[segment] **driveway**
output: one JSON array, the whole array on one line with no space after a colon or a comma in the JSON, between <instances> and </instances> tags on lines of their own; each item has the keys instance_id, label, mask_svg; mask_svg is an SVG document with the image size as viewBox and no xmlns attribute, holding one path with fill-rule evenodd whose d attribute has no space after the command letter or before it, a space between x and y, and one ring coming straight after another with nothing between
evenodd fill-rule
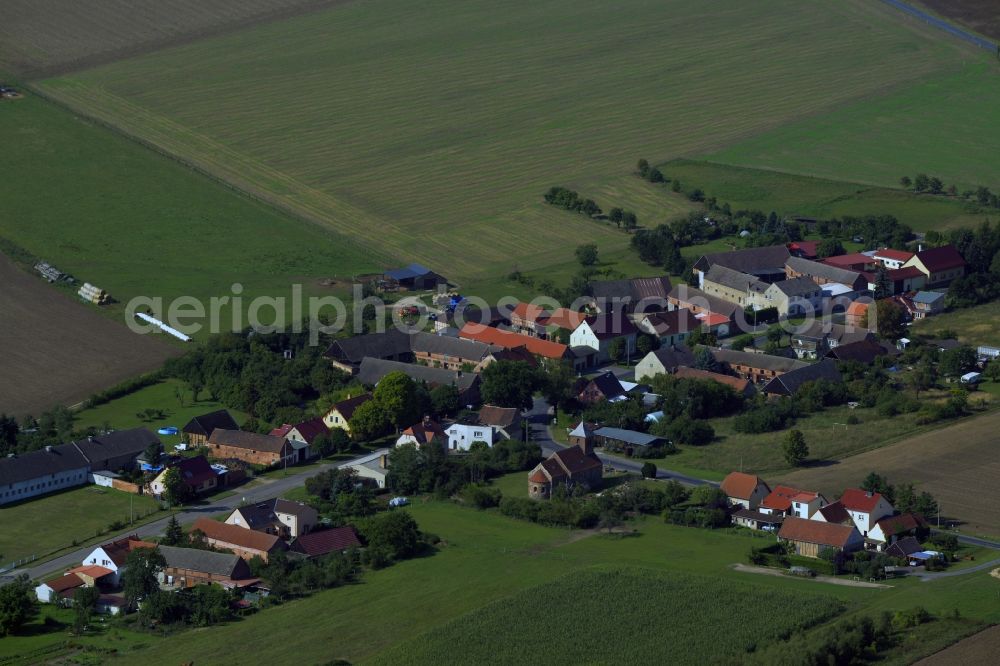
<instances>
[{"instance_id":1,"label":"driveway","mask_svg":"<svg viewBox=\"0 0 1000 666\"><path fill-rule=\"evenodd\" d=\"M528 416L531 440L539 444L544 454L549 455L565 447L552 439L549 428L551 418L548 414L549 405L545 400L536 397ZM639 459L632 459L604 453L597 453L598 457L603 463L616 469L640 474L644 460ZM718 482L688 476L671 470L658 468L656 480L675 480L681 483L694 486L703 485L719 486Z\"/></svg>"}]
</instances>

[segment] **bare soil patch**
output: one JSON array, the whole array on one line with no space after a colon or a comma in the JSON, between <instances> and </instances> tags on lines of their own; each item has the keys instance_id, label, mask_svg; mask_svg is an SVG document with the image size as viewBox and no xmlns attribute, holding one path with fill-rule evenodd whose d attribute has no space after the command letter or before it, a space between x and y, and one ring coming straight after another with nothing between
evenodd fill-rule
<instances>
[{"instance_id":1,"label":"bare soil patch","mask_svg":"<svg viewBox=\"0 0 1000 666\"><path fill-rule=\"evenodd\" d=\"M1000 40L1000 5L994 0L920 0L919 4L923 5L945 18L967 27L989 38Z\"/></svg>"},{"instance_id":2,"label":"bare soil patch","mask_svg":"<svg viewBox=\"0 0 1000 666\"><path fill-rule=\"evenodd\" d=\"M915 666L968 666L992 664L997 663L997 653L1000 649L1000 626L993 626L959 642L944 650L917 662Z\"/></svg>"},{"instance_id":3,"label":"bare soil patch","mask_svg":"<svg viewBox=\"0 0 1000 666\"><path fill-rule=\"evenodd\" d=\"M72 405L116 383L159 367L169 357L179 355L181 350L152 335L138 335L123 325L105 316L22 270L8 258L0 253L0 412L17 415L34 414L58 404Z\"/></svg>"},{"instance_id":4,"label":"bare soil patch","mask_svg":"<svg viewBox=\"0 0 1000 666\"><path fill-rule=\"evenodd\" d=\"M966 419L948 427L923 433L892 445L857 455L827 466L799 470L784 477L782 481L804 488L815 488L830 497L837 497L845 487L857 486L873 470L886 475L892 483L913 482L920 489L932 493L940 503L942 519L956 519L962 522L961 529L969 533L1000 534L1000 474L1000 441L996 438L1000 429L1000 412L993 412Z\"/></svg>"}]
</instances>

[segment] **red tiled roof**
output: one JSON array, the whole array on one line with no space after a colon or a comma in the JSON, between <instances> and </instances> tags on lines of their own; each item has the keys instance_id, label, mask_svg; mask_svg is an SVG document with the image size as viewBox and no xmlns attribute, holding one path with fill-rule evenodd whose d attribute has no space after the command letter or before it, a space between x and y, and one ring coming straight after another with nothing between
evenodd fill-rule
<instances>
[{"instance_id":1,"label":"red tiled roof","mask_svg":"<svg viewBox=\"0 0 1000 666\"><path fill-rule=\"evenodd\" d=\"M196 487L216 477L216 474L204 456L200 455L184 459L175 466L178 470L181 479L187 486Z\"/></svg>"},{"instance_id":2,"label":"red tiled roof","mask_svg":"<svg viewBox=\"0 0 1000 666\"><path fill-rule=\"evenodd\" d=\"M554 326L565 329L574 330L586 319L586 314L563 307L554 310L544 323L547 326Z\"/></svg>"},{"instance_id":3,"label":"red tiled roof","mask_svg":"<svg viewBox=\"0 0 1000 666\"><path fill-rule=\"evenodd\" d=\"M823 515L826 522L835 523L839 523L852 522L850 515L841 503L837 501L820 508L817 512Z\"/></svg>"},{"instance_id":4,"label":"red tiled roof","mask_svg":"<svg viewBox=\"0 0 1000 666\"><path fill-rule=\"evenodd\" d=\"M811 502L817 498L818 494L814 492L802 491L790 497L792 502L807 503Z\"/></svg>"},{"instance_id":5,"label":"red tiled roof","mask_svg":"<svg viewBox=\"0 0 1000 666\"><path fill-rule=\"evenodd\" d=\"M280 548L283 544L277 536L257 531L223 523L204 517L196 520L191 531L199 530L205 534L206 538L212 539L225 544L230 544L244 549L268 552Z\"/></svg>"},{"instance_id":6,"label":"red tiled roof","mask_svg":"<svg viewBox=\"0 0 1000 666\"><path fill-rule=\"evenodd\" d=\"M702 324L711 328L717 326L730 322L730 318L721 314L709 312L703 312L696 315L696 318L700 320Z\"/></svg>"},{"instance_id":7,"label":"red tiled roof","mask_svg":"<svg viewBox=\"0 0 1000 666\"><path fill-rule=\"evenodd\" d=\"M447 435L441 426L436 422L429 420L424 420L404 430L402 434L412 436L420 443L432 442L436 436L441 440L447 440Z\"/></svg>"},{"instance_id":8,"label":"red tiled roof","mask_svg":"<svg viewBox=\"0 0 1000 666\"><path fill-rule=\"evenodd\" d=\"M320 416L297 424L294 427L306 442L311 444L316 437L322 434L329 432Z\"/></svg>"},{"instance_id":9,"label":"red tiled roof","mask_svg":"<svg viewBox=\"0 0 1000 666\"><path fill-rule=\"evenodd\" d=\"M904 533L926 525L926 521L921 516L909 513L883 518L876 523L881 529L883 533L887 537Z\"/></svg>"},{"instance_id":10,"label":"red tiled roof","mask_svg":"<svg viewBox=\"0 0 1000 666\"><path fill-rule=\"evenodd\" d=\"M872 264L876 263L872 257L859 253L848 254L824 258L821 262L832 266L842 267L841 268L859 264Z\"/></svg>"},{"instance_id":11,"label":"red tiled roof","mask_svg":"<svg viewBox=\"0 0 1000 666\"><path fill-rule=\"evenodd\" d=\"M774 510L786 511L791 508L792 497L804 491L799 489L783 485L779 485L774 487L770 494L762 501L761 506Z\"/></svg>"},{"instance_id":12,"label":"red tiled roof","mask_svg":"<svg viewBox=\"0 0 1000 666\"><path fill-rule=\"evenodd\" d=\"M530 474L529 478L529 482L536 483L547 483L548 479L542 470L541 466L539 466Z\"/></svg>"},{"instance_id":13,"label":"red tiled roof","mask_svg":"<svg viewBox=\"0 0 1000 666\"><path fill-rule=\"evenodd\" d=\"M545 309L540 306L524 302L520 302L511 310L511 315L524 321L540 323L544 320L548 318L548 314Z\"/></svg>"},{"instance_id":14,"label":"red tiled roof","mask_svg":"<svg viewBox=\"0 0 1000 666\"><path fill-rule=\"evenodd\" d=\"M85 565L71 569L66 573L71 574L80 574L87 576L96 580L114 572L110 569L97 565Z\"/></svg>"},{"instance_id":15,"label":"red tiled roof","mask_svg":"<svg viewBox=\"0 0 1000 666\"><path fill-rule=\"evenodd\" d=\"M571 476L575 475L596 467L604 467L595 454L585 454L582 449L576 446L572 446L557 451L550 459L557 458L568 471Z\"/></svg>"},{"instance_id":16,"label":"red tiled roof","mask_svg":"<svg viewBox=\"0 0 1000 666\"><path fill-rule=\"evenodd\" d=\"M363 394L342 400L332 405L329 411L337 410L344 419L349 421L353 415L354 411L363 404L372 399L372 393L363 393Z\"/></svg>"},{"instance_id":17,"label":"red tiled roof","mask_svg":"<svg viewBox=\"0 0 1000 666\"><path fill-rule=\"evenodd\" d=\"M72 573L68 573L45 582L54 592L59 593L72 589L83 586L84 582L80 577Z\"/></svg>"},{"instance_id":18,"label":"red tiled roof","mask_svg":"<svg viewBox=\"0 0 1000 666\"><path fill-rule=\"evenodd\" d=\"M906 279L910 279L924 276L924 274L920 269L915 266L911 266L887 271L885 272L886 278L893 281L897 281Z\"/></svg>"},{"instance_id":19,"label":"red tiled roof","mask_svg":"<svg viewBox=\"0 0 1000 666\"><path fill-rule=\"evenodd\" d=\"M806 258L813 258L817 257L819 241L795 241L787 244L788 250L793 253L797 251L802 254Z\"/></svg>"},{"instance_id":20,"label":"red tiled roof","mask_svg":"<svg viewBox=\"0 0 1000 666\"><path fill-rule=\"evenodd\" d=\"M270 431L269 435L283 438L287 437L288 433L295 427L291 424L283 424L281 427L275 428Z\"/></svg>"},{"instance_id":21,"label":"red tiled roof","mask_svg":"<svg viewBox=\"0 0 1000 666\"><path fill-rule=\"evenodd\" d=\"M334 528L316 531L297 537L291 545L290 550L302 553L309 557L313 557L335 552L341 552L353 548L361 548L361 543L353 527L348 526Z\"/></svg>"},{"instance_id":22,"label":"red tiled roof","mask_svg":"<svg viewBox=\"0 0 1000 666\"><path fill-rule=\"evenodd\" d=\"M721 489L727 496L746 500L750 499L755 489L761 482L760 478L755 475L747 474L740 472L732 472L726 476L721 485Z\"/></svg>"},{"instance_id":23,"label":"red tiled roof","mask_svg":"<svg viewBox=\"0 0 1000 666\"><path fill-rule=\"evenodd\" d=\"M865 513L869 513L874 510L882 496L878 493L870 493L861 489L851 488L844 491L839 500L846 509Z\"/></svg>"},{"instance_id":24,"label":"red tiled roof","mask_svg":"<svg viewBox=\"0 0 1000 666\"><path fill-rule=\"evenodd\" d=\"M844 548L855 530L853 526L809 520L795 517L786 517L778 533L780 539L803 542L838 548Z\"/></svg>"},{"instance_id":25,"label":"red tiled roof","mask_svg":"<svg viewBox=\"0 0 1000 666\"><path fill-rule=\"evenodd\" d=\"M547 358L560 359L568 353L568 347L562 344L542 339L501 330L496 328L481 325L470 321L461 330L459 334L461 338L478 341L509 349L519 347L524 347L533 354Z\"/></svg>"},{"instance_id":26,"label":"red tiled roof","mask_svg":"<svg viewBox=\"0 0 1000 666\"><path fill-rule=\"evenodd\" d=\"M484 405L478 412L479 422L486 425L501 427L507 427L511 426L516 422L520 412L517 408L507 408L491 405Z\"/></svg>"},{"instance_id":27,"label":"red tiled roof","mask_svg":"<svg viewBox=\"0 0 1000 666\"><path fill-rule=\"evenodd\" d=\"M870 304L866 302L855 301L849 305L846 311L847 314L853 316L863 316L867 311Z\"/></svg>"},{"instance_id":28,"label":"red tiled roof","mask_svg":"<svg viewBox=\"0 0 1000 666\"><path fill-rule=\"evenodd\" d=\"M124 564L128 556L129 552L140 548L155 549L158 545L153 543L139 540L137 535L130 535L130 536L108 543L99 546L118 567Z\"/></svg>"},{"instance_id":29,"label":"red tiled roof","mask_svg":"<svg viewBox=\"0 0 1000 666\"><path fill-rule=\"evenodd\" d=\"M750 381L740 378L704 370L683 366L679 366L674 373L675 377L691 379L709 380L729 386L739 393L745 392L750 385Z\"/></svg>"},{"instance_id":30,"label":"red tiled roof","mask_svg":"<svg viewBox=\"0 0 1000 666\"><path fill-rule=\"evenodd\" d=\"M905 262L913 257L914 253L905 251L901 251L893 249L885 248L876 252L875 257L878 258L886 258L894 261Z\"/></svg>"},{"instance_id":31,"label":"red tiled roof","mask_svg":"<svg viewBox=\"0 0 1000 666\"><path fill-rule=\"evenodd\" d=\"M930 272L934 273L953 268L965 266L967 264L959 252L951 245L944 246L930 249L918 252L916 256L919 260Z\"/></svg>"}]
</instances>

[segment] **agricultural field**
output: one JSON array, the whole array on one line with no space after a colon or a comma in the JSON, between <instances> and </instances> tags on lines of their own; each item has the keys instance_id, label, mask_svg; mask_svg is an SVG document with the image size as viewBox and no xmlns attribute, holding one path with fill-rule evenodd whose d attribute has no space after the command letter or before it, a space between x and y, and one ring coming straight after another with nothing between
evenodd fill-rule
<instances>
[{"instance_id":1,"label":"agricultural field","mask_svg":"<svg viewBox=\"0 0 1000 666\"><path fill-rule=\"evenodd\" d=\"M963 640L948 648L925 659L917 662L916 666L964 666L968 664L987 664L993 662L1000 647L1000 626L994 626Z\"/></svg>"},{"instance_id":2,"label":"agricultural field","mask_svg":"<svg viewBox=\"0 0 1000 666\"><path fill-rule=\"evenodd\" d=\"M998 63L982 50L984 62L974 62L949 73L928 78L914 85L898 87L882 97L859 100L823 114L792 122L707 155L706 160L731 165L771 169L825 178L890 187L898 186L900 176L923 172L940 177L947 185L954 184L961 190L982 185L996 189L1000 186L1000 164L993 157L1000 138L1000 85L998 81Z\"/></svg>"},{"instance_id":3,"label":"agricultural field","mask_svg":"<svg viewBox=\"0 0 1000 666\"><path fill-rule=\"evenodd\" d=\"M36 76L86 67L224 32L245 28L258 22L273 20L334 5L337 0L214 0L210 3L186 0L5 0L0 23L0 66L22 75Z\"/></svg>"},{"instance_id":4,"label":"agricultural field","mask_svg":"<svg viewBox=\"0 0 1000 666\"><path fill-rule=\"evenodd\" d=\"M0 531L0 566L19 559L32 556L41 557L74 543L85 543L96 538L98 530L103 531L114 521L128 522L131 508L136 519L158 511L158 503L150 497L133 495L117 490L89 485L0 508L0 521L5 529Z\"/></svg>"},{"instance_id":5,"label":"agricultural field","mask_svg":"<svg viewBox=\"0 0 1000 666\"><path fill-rule=\"evenodd\" d=\"M540 194L559 183L596 198L603 208L618 204L616 186L641 156L655 161L714 152L745 138L924 81L935 81L958 70L964 61L982 56L915 26L900 26L884 8L858 0L814 6L788 0L765 3L630 0L612 5L598 0L508 4L499 17L494 3L441 0L415 5L397 0L371 0L272 23L33 84L38 90L157 146L250 192L404 261L419 260L460 282L563 263L573 255L566 237L596 242L609 254L626 246L629 237L617 230L543 205ZM656 222L672 212L666 205L647 214Z\"/></svg>"},{"instance_id":6,"label":"agricultural field","mask_svg":"<svg viewBox=\"0 0 1000 666\"><path fill-rule=\"evenodd\" d=\"M991 0L918 0L915 4L921 5L935 13L943 17L995 40L1000 40L1000 14L995 3Z\"/></svg>"},{"instance_id":7,"label":"agricultural field","mask_svg":"<svg viewBox=\"0 0 1000 666\"><path fill-rule=\"evenodd\" d=\"M0 253L0 349L3 355L0 388L0 412L21 416L32 413L36 415L55 404L73 404L110 385L158 367L169 357L179 354L180 349L153 336L140 336L98 313L95 308L73 301L72 297L48 286L45 282L23 271L12 261ZM2 227L6 218L0 219Z\"/></svg>"},{"instance_id":8,"label":"agricultural field","mask_svg":"<svg viewBox=\"0 0 1000 666\"><path fill-rule=\"evenodd\" d=\"M656 655L658 660L679 664L732 663L745 658L750 651L762 649L791 632L800 631L835 617L844 607L828 597L775 590L763 590L748 583L736 583L712 578L666 574L640 568L596 568L576 572L498 601L397 646L371 661L375 664L457 664L478 663L521 664L536 660L540 646L565 663L600 663L617 661L627 655ZM593 625L595 618L619 618L603 629ZM706 642L703 630L712 626L714 639ZM566 631L566 627L593 627L593 631ZM747 623L744 618L752 613L759 622ZM705 598L713 598L713 604L704 604ZM641 621L627 620L640 615Z\"/></svg>"},{"instance_id":9,"label":"agricultural field","mask_svg":"<svg viewBox=\"0 0 1000 666\"><path fill-rule=\"evenodd\" d=\"M113 316L122 317L124 303L137 296L163 297L166 304L179 297L191 295L207 305L210 296L232 297L232 284L242 284L243 313L254 296L289 296L293 284L300 283L305 296L344 293L344 286L323 286L322 279L364 272L379 265L378 250L366 250L330 231L301 221L241 195L115 133L75 116L30 94L23 99L0 105L0 133L17 140L18 150L7 151L0 193L5 215L0 216L0 237L76 276L104 288L120 303L103 308ZM222 324L232 321L232 308L227 304L220 309ZM25 331L38 328L26 320L15 325Z\"/></svg>"},{"instance_id":10,"label":"agricultural field","mask_svg":"<svg viewBox=\"0 0 1000 666\"><path fill-rule=\"evenodd\" d=\"M836 495L845 487L857 485L871 471L882 473L893 483L912 482L920 489L932 493L940 503L942 520L960 520L959 528L966 533L1000 536L1000 513L996 508L1000 503L1000 461L997 457L996 434L1000 428L1000 412L995 411L945 427L922 433L889 446L846 458L835 464L809 468L782 475L780 480L799 487L816 488L822 492Z\"/></svg>"},{"instance_id":11,"label":"agricultural field","mask_svg":"<svg viewBox=\"0 0 1000 666\"><path fill-rule=\"evenodd\" d=\"M733 210L748 209L773 210L784 217L797 215L822 219L855 216L891 214L917 231L940 230L958 226L976 227L982 222L983 214L974 212L963 202L951 197L914 194L903 190L798 175L777 170L737 167L705 161L674 160L659 167L667 177L678 179L687 190L698 187L721 202L729 202Z\"/></svg>"},{"instance_id":12,"label":"agricultural field","mask_svg":"<svg viewBox=\"0 0 1000 666\"><path fill-rule=\"evenodd\" d=\"M1000 335L997 324L1000 320L1000 303L992 302L969 308L958 309L918 321L913 324L913 331L928 335L935 336L943 332L953 332L962 343L977 346L1000 346Z\"/></svg>"}]
</instances>

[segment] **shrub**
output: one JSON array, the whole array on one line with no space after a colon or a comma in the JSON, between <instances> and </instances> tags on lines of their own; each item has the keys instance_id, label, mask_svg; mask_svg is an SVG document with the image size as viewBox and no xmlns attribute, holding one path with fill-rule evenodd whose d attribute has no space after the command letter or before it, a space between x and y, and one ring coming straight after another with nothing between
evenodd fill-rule
<instances>
[{"instance_id":1,"label":"shrub","mask_svg":"<svg viewBox=\"0 0 1000 666\"><path fill-rule=\"evenodd\" d=\"M503 495L499 489L478 484L469 484L463 488L460 494L461 499L473 506L479 509L485 509L498 506Z\"/></svg>"}]
</instances>

